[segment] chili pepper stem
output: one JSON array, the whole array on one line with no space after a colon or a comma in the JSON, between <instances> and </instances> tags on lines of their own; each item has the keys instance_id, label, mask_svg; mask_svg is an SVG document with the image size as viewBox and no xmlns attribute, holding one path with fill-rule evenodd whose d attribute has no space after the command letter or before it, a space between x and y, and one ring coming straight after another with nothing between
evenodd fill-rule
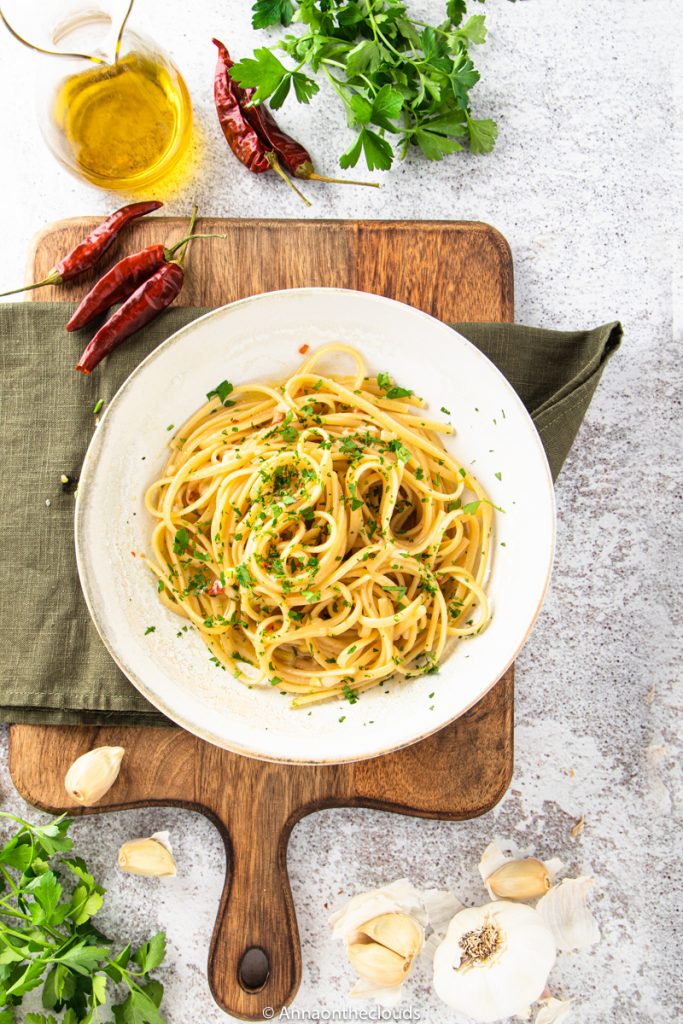
<instances>
[{"instance_id":1,"label":"chili pepper stem","mask_svg":"<svg viewBox=\"0 0 683 1024\"><path fill-rule=\"evenodd\" d=\"M281 166L274 152L267 152L266 158L271 168L280 176L309 208L312 204L303 194L285 172Z\"/></svg>"},{"instance_id":2,"label":"chili pepper stem","mask_svg":"<svg viewBox=\"0 0 683 1024\"><path fill-rule=\"evenodd\" d=\"M381 188L381 183L346 179L341 179L319 175L315 172L305 175L305 180L314 180L328 183L343 184L368 187Z\"/></svg>"},{"instance_id":3,"label":"chili pepper stem","mask_svg":"<svg viewBox=\"0 0 683 1024\"><path fill-rule=\"evenodd\" d=\"M192 210L190 222L186 238L178 244L179 245L170 250L172 255L175 253L176 249L182 247L182 248L176 261L182 268L191 237L197 220L198 212L198 206L194 204Z\"/></svg>"},{"instance_id":4,"label":"chili pepper stem","mask_svg":"<svg viewBox=\"0 0 683 1024\"><path fill-rule=\"evenodd\" d=\"M60 275L57 274L51 275L39 282L23 286L15 289L0 293L0 297L4 297L16 294L50 285L56 285L61 283L62 279Z\"/></svg>"}]
</instances>

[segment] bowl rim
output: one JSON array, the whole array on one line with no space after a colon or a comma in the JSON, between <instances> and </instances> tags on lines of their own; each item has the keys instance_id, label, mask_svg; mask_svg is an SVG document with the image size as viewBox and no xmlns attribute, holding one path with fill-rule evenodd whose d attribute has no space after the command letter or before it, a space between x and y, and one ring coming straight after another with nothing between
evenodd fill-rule
<instances>
[{"instance_id":1,"label":"bowl rim","mask_svg":"<svg viewBox=\"0 0 683 1024\"><path fill-rule=\"evenodd\" d=\"M90 481L96 470L99 452L105 443L109 422L135 378L170 348L179 343L198 326L235 308L255 304L267 297L330 293L359 296L368 301L405 307L413 313L442 326L449 326L423 310L387 296L351 289L308 286L257 293L208 311L180 328L157 345L132 371L109 402L89 443L81 470L74 512L74 537L77 567L81 589L90 617L106 649L120 670L144 698L173 723L212 745L249 758L271 763L310 766L327 766L357 763L400 751L429 738L449 726L482 700L506 674L524 646L537 620L546 597L552 576L556 544L557 522L554 485L546 453L532 418L514 388L496 364L461 333L453 331L489 369L501 378L531 428L530 434L544 466L552 522L550 543L541 593L522 637L500 673L479 694L446 720L406 741L382 746L367 753L343 758L316 758L275 756L223 738L200 726L193 725L181 714L169 707L163 696L151 690L109 640L105 625L96 614L85 533L86 506Z\"/></svg>"}]
</instances>

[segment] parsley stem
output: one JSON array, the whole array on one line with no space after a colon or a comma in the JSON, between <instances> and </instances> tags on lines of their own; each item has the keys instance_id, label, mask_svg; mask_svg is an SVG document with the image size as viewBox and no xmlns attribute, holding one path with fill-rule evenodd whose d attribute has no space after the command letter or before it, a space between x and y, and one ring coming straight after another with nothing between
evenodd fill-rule
<instances>
[{"instance_id":1,"label":"parsley stem","mask_svg":"<svg viewBox=\"0 0 683 1024\"><path fill-rule=\"evenodd\" d=\"M334 90L348 109L352 110L350 101L345 94L345 91L342 85L337 78L330 73L326 67L323 67L323 71Z\"/></svg>"}]
</instances>

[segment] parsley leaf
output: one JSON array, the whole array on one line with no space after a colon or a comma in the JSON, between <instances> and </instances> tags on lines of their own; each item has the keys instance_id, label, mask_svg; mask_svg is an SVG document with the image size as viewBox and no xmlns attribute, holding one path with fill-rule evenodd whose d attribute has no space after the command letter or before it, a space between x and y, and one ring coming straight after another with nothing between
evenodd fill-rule
<instances>
[{"instance_id":1,"label":"parsley leaf","mask_svg":"<svg viewBox=\"0 0 683 1024\"><path fill-rule=\"evenodd\" d=\"M233 391L233 387L232 383L226 380L224 380L207 393L207 399L211 399L213 397L217 397L224 406L229 406L235 403L231 401L227 401L228 397Z\"/></svg>"},{"instance_id":2,"label":"parsley leaf","mask_svg":"<svg viewBox=\"0 0 683 1024\"><path fill-rule=\"evenodd\" d=\"M403 0L350 0L338 3L327 0L256 0L252 9L254 28L296 24L299 33L288 33L271 47L261 47L231 68L231 75L242 87L254 89L253 102L257 104L269 99L273 107L280 107L293 92L299 102L308 103L318 88L316 80L301 70L306 64L312 75L325 75L340 100L350 127L357 132L340 158L341 167L354 167L363 156L369 169L389 169L396 154L402 159L415 148L432 161L464 149L467 143L473 153L488 153L496 142L496 125L491 119L473 119L470 94L480 77L470 57L470 48L484 44L487 33L484 14L474 14L467 18L467 0L446 0L446 20L436 27L412 19Z\"/></svg>"},{"instance_id":3,"label":"parsley leaf","mask_svg":"<svg viewBox=\"0 0 683 1024\"><path fill-rule=\"evenodd\" d=\"M468 118L468 126L471 151L476 154L484 154L492 151L495 144L498 132L496 124L493 120L488 119L484 120L475 120Z\"/></svg>"},{"instance_id":4,"label":"parsley leaf","mask_svg":"<svg viewBox=\"0 0 683 1024\"><path fill-rule=\"evenodd\" d=\"M403 397L409 397L413 395L413 391L393 384L389 374L385 372L380 372L377 376L377 383L381 390L385 391L387 399L395 399Z\"/></svg>"},{"instance_id":5,"label":"parsley leaf","mask_svg":"<svg viewBox=\"0 0 683 1024\"><path fill-rule=\"evenodd\" d=\"M240 586L249 589L253 588L254 581L247 566L242 564L237 566L235 572L235 577L239 585Z\"/></svg>"},{"instance_id":6,"label":"parsley leaf","mask_svg":"<svg viewBox=\"0 0 683 1024\"><path fill-rule=\"evenodd\" d=\"M173 547L173 552L176 554L182 555L187 552L189 544L189 534L187 529L182 528L176 531Z\"/></svg>"},{"instance_id":7,"label":"parsley leaf","mask_svg":"<svg viewBox=\"0 0 683 1024\"><path fill-rule=\"evenodd\" d=\"M257 0L252 9L252 25L254 29L264 28L276 24L290 26L294 12L294 8L291 0Z\"/></svg>"},{"instance_id":8,"label":"parsley leaf","mask_svg":"<svg viewBox=\"0 0 683 1024\"><path fill-rule=\"evenodd\" d=\"M0 1024L14 1024L15 1010L25 994L42 986L42 1006L59 1014L60 1024L90 1024L101 1019L97 1010L109 1000L115 1024L165 1024L159 1010L164 988L148 974L164 960L165 938L161 932L143 944L131 960L129 944L117 952L112 941L90 921L103 905L105 890L96 883L82 859L63 855L73 848L68 833L72 821L62 817L42 827L0 811L0 816L19 825L18 831L0 851L0 866L4 880L3 906L0 915L0 1006ZM58 1024L54 1013L22 1013L25 1024Z\"/></svg>"},{"instance_id":9,"label":"parsley leaf","mask_svg":"<svg viewBox=\"0 0 683 1024\"><path fill-rule=\"evenodd\" d=\"M410 460L411 456L410 451L404 446L400 440L396 439L389 441L388 446L389 450L395 453L397 457L401 462L406 463Z\"/></svg>"}]
</instances>

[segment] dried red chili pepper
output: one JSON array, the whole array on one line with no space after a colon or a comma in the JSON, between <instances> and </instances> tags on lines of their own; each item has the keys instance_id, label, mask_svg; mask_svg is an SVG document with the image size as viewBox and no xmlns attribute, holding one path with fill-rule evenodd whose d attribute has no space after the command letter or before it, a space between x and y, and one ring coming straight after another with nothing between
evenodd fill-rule
<instances>
[{"instance_id":1,"label":"dried red chili pepper","mask_svg":"<svg viewBox=\"0 0 683 1024\"><path fill-rule=\"evenodd\" d=\"M229 70L234 64L224 44L214 38L213 42L219 51L214 78L214 94L217 113L223 133L235 156L253 173L262 173L273 169L296 193L306 205L311 206L310 202L299 190L283 171L274 148L265 136L261 135L255 126L257 119L251 122L247 112L253 109L247 106L253 96L254 90L244 90L229 76Z\"/></svg>"},{"instance_id":2,"label":"dried red chili pepper","mask_svg":"<svg viewBox=\"0 0 683 1024\"><path fill-rule=\"evenodd\" d=\"M187 236L170 248L152 246L135 255L139 257L158 249L162 251L162 265L133 290L121 307L113 313L104 325L97 332L86 347L77 365L76 369L87 375L97 366L102 359L129 337L148 323L173 302L181 290L184 282L183 264L189 242L194 238L227 237L223 235L192 234L198 210L194 207ZM180 248L181 254L176 258L172 258Z\"/></svg>"},{"instance_id":3,"label":"dried red chili pepper","mask_svg":"<svg viewBox=\"0 0 683 1024\"><path fill-rule=\"evenodd\" d=\"M327 177L315 173L311 156L305 148L280 128L270 110L265 104L252 105L255 89L244 89L230 77L229 70L234 64L226 47L220 41L212 39L219 50L219 55L214 82L215 99L220 123L226 138L234 153L248 168L256 173L262 173L270 168L278 170L278 166L273 166L271 154L280 159L286 168L298 178L333 183L358 185L379 188L379 183Z\"/></svg>"},{"instance_id":4,"label":"dried red chili pepper","mask_svg":"<svg viewBox=\"0 0 683 1024\"><path fill-rule=\"evenodd\" d=\"M214 79L214 97L219 120L224 135L235 156L253 173L263 173L269 171L271 167L266 157L262 140L247 120L241 101L244 91L229 77L228 70L234 63L224 45L216 39L212 39L219 52Z\"/></svg>"},{"instance_id":5,"label":"dried red chili pepper","mask_svg":"<svg viewBox=\"0 0 683 1024\"><path fill-rule=\"evenodd\" d=\"M141 285L109 319L95 335L82 354L76 369L88 376L101 360L133 334L152 320L162 311L169 306L181 291L184 279L183 267L179 261L169 261Z\"/></svg>"},{"instance_id":6,"label":"dried red chili pepper","mask_svg":"<svg viewBox=\"0 0 683 1024\"><path fill-rule=\"evenodd\" d=\"M172 256L167 248L160 244L150 246L140 251L125 257L113 266L91 289L85 296L66 325L66 331L74 331L85 327L94 319L115 304L128 298L142 282L146 280Z\"/></svg>"},{"instance_id":7,"label":"dried red chili pepper","mask_svg":"<svg viewBox=\"0 0 683 1024\"><path fill-rule=\"evenodd\" d=\"M314 170L312 159L305 147L290 136L280 128L268 107L263 103L256 106L246 106L244 112L250 123L267 142L288 170L297 177L306 180L315 180L329 183L346 184L379 188L381 183L328 177L317 174Z\"/></svg>"},{"instance_id":8,"label":"dried red chili pepper","mask_svg":"<svg viewBox=\"0 0 683 1024\"><path fill-rule=\"evenodd\" d=\"M144 216L162 207L163 203L156 201L132 203L116 211L96 227L50 271L47 277L42 281L0 294L5 296L50 285L55 285L63 283L94 267L129 222Z\"/></svg>"}]
</instances>

